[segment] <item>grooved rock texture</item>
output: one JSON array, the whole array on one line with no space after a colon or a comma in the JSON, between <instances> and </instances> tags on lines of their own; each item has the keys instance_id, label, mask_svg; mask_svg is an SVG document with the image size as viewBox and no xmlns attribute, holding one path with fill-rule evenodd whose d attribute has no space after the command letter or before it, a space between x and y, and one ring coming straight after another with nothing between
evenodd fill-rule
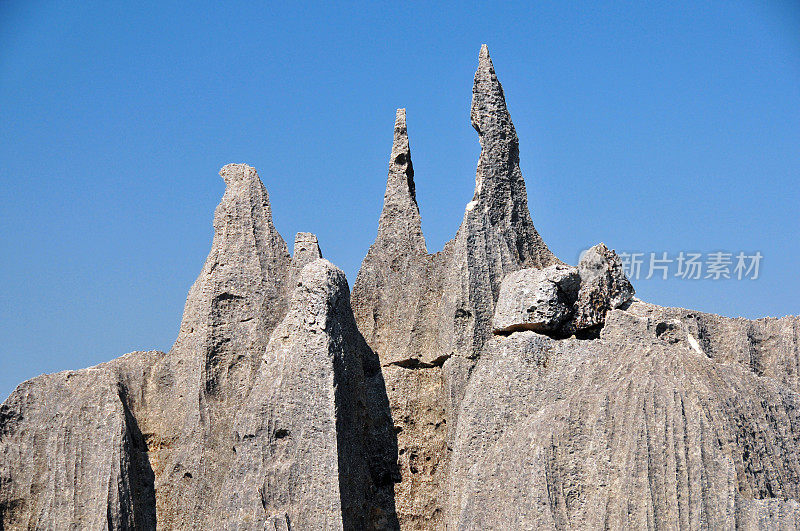
<instances>
[{"instance_id":1,"label":"grooved rock texture","mask_svg":"<svg viewBox=\"0 0 800 531\"><path fill-rule=\"evenodd\" d=\"M41 376L19 385L0 408L0 528L10 529L47 528L116 529L151 528L155 526L155 498L152 472L144 438L131 411L140 399L143 376L163 352L134 352L112 362L88 369ZM120 370L126 372L127 378L117 377Z\"/></svg>"},{"instance_id":2,"label":"grooved rock texture","mask_svg":"<svg viewBox=\"0 0 800 531\"><path fill-rule=\"evenodd\" d=\"M481 145L474 197L466 207L464 217L456 236L438 253L429 256L422 234L404 109L398 109L385 196L376 239L362 264L353 289L353 306L358 326L370 346L380 356L396 428L402 480L396 487L398 516L404 529L427 529L443 526L448 462L448 440L457 419L459 401L476 357L491 334L491 321L501 281L506 274L525 267L543 267L561 262L546 247L533 225L527 205L527 194L519 166L519 142L487 49L482 46L474 82L471 119Z\"/></svg>"},{"instance_id":3,"label":"grooved rock texture","mask_svg":"<svg viewBox=\"0 0 800 531\"><path fill-rule=\"evenodd\" d=\"M156 496L159 524L168 528L186 526L186 515L195 515L199 522L214 518L214 502L234 456L231 421L253 383L271 332L286 313L291 258L284 241L273 226L268 194L254 168L240 163L222 167L220 174L226 185L225 194L215 212L212 248L201 273L189 292L178 337L170 352L154 370L158 385L151 402L157 411L169 416L142 431L155 433L159 468L156 472Z\"/></svg>"},{"instance_id":4,"label":"grooved rock texture","mask_svg":"<svg viewBox=\"0 0 800 531\"><path fill-rule=\"evenodd\" d=\"M253 168L236 163L220 170L227 188L214 216L214 240L203 270L189 292L178 338L169 353L135 352L94 368L42 376L21 384L0 409L0 528L230 529L299 528L351 529L396 528L393 486L397 476L397 447L379 361L357 330L349 302L349 288L342 272L323 260L314 234L299 233L292 258L274 227L267 192Z\"/></svg>"},{"instance_id":5,"label":"grooved rock texture","mask_svg":"<svg viewBox=\"0 0 800 531\"><path fill-rule=\"evenodd\" d=\"M772 528L795 529L800 522L800 460L798 454L800 415L796 382L784 383L798 362L798 318L751 321L727 318L634 302L626 309L612 310L598 340L554 339L528 331L495 337L476 366L464 397L454 445L452 474L460 480L449 503L452 526L469 529L674 528ZM775 377L761 377L750 362L765 350L764 341L770 345L766 367ZM728 357L713 356L721 348Z\"/></svg>"},{"instance_id":6,"label":"grooved rock texture","mask_svg":"<svg viewBox=\"0 0 800 531\"><path fill-rule=\"evenodd\" d=\"M588 251L575 268L564 264L549 251L532 224L519 165L519 142L485 45L474 80L471 119L481 145L474 193L456 235L439 253L428 254L417 205L405 110L397 110L384 203L375 240L364 259L351 294L343 273L323 258L315 235L298 232L292 257L273 224L267 191L253 168L233 163L220 170L227 189L215 213L212 249L188 296L177 340L169 352L134 352L96 367L37 377L21 384L0 407L0 531L7 529L583 529L798 529L800 523L800 318L732 319L675 308L664 308L636 300L616 254L601 243Z\"/></svg>"},{"instance_id":7,"label":"grooved rock texture","mask_svg":"<svg viewBox=\"0 0 800 531\"><path fill-rule=\"evenodd\" d=\"M377 497L378 486L372 483L370 473L370 427L382 422L381 428L391 436L392 426L388 416L388 404L384 403L384 416L378 419L370 418L363 358L371 354L356 328L349 302L349 289L344 274L326 260L317 259L303 268L292 296L288 314L273 332L254 386L234 422L233 462L222 490L222 514L229 529L263 529L267 517L277 517L278 522L288 522L292 529L360 529L388 527L394 516L390 497Z\"/></svg>"}]
</instances>

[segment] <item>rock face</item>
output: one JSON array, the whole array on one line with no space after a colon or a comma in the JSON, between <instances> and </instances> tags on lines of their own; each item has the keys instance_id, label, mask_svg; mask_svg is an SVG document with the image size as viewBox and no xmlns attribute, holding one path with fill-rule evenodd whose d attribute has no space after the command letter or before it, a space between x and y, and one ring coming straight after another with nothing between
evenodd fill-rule
<instances>
[{"instance_id":1,"label":"rock face","mask_svg":"<svg viewBox=\"0 0 800 531\"><path fill-rule=\"evenodd\" d=\"M169 528L183 526L188 513L210 520L214 517L214 502L233 456L231 421L253 383L271 332L287 311L288 281L291 259L285 243L273 225L268 194L254 168L241 164L231 164L222 168L220 175L226 183L226 192L215 212L212 248L201 273L188 295L179 335L172 349L155 370L156 385L152 397L158 415L169 412L169 418L162 418L142 431L154 434L154 450L157 456L156 485L159 524Z\"/></svg>"},{"instance_id":2,"label":"rock face","mask_svg":"<svg viewBox=\"0 0 800 531\"><path fill-rule=\"evenodd\" d=\"M493 321L494 334L499 334L525 330L533 330L545 333L558 331L563 322L572 316L573 309L580 286L581 279L576 268L558 264L542 269L524 269L507 275L502 282Z\"/></svg>"},{"instance_id":3,"label":"rock face","mask_svg":"<svg viewBox=\"0 0 800 531\"><path fill-rule=\"evenodd\" d=\"M519 166L519 144L487 48L482 46L474 82L471 118L482 148L476 175L475 195L465 209L464 219L455 237L438 254L427 255L417 203L404 109L398 110L385 197L376 239L365 257L353 288L353 306L358 326L370 346L380 356L397 433L402 481L396 486L397 508L402 528L427 529L444 525L444 496L447 491L448 439L457 418L458 406L468 374L485 341L491 337L491 321L502 278L506 274L525 267L544 267L558 262L535 230L527 205L527 194Z\"/></svg>"},{"instance_id":4,"label":"rock face","mask_svg":"<svg viewBox=\"0 0 800 531\"><path fill-rule=\"evenodd\" d=\"M528 330L564 337L574 334L585 336L594 332L603 325L608 312L620 307L632 298L634 290L624 273L619 257L602 243L586 251L581 258L577 268L559 264L540 269L532 268L520 270L506 276L502 282L493 321L494 334L506 334L517 331Z\"/></svg>"},{"instance_id":5,"label":"rock face","mask_svg":"<svg viewBox=\"0 0 800 531\"><path fill-rule=\"evenodd\" d=\"M273 333L253 388L234 422L234 461L222 490L227 510L224 520L230 529L263 529L265 517L275 517L297 529L324 529L329 528L362 529L387 526L394 515L371 496L377 489L371 482L369 465L369 425L375 425L366 408L367 394L363 358L370 354L355 325L349 303L349 289L343 273L325 260L317 259L304 267L292 296L288 314ZM391 423L385 423L383 429L391 433Z\"/></svg>"},{"instance_id":6,"label":"rock face","mask_svg":"<svg viewBox=\"0 0 800 531\"><path fill-rule=\"evenodd\" d=\"M301 272L305 265L322 257L322 255L316 235L305 232L300 232L296 234L290 270L288 287L293 290L297 285Z\"/></svg>"},{"instance_id":7,"label":"rock face","mask_svg":"<svg viewBox=\"0 0 800 531\"><path fill-rule=\"evenodd\" d=\"M170 353L150 352L133 353L98 367L36 378L19 386L0 409L0 529L61 527L133 529L258 528L285 526L354 529L397 527L393 491L397 451L385 388L377 359L358 332L349 303L349 289L342 273L322 259L315 235L299 233L292 258L273 225L267 192L253 168L245 165L227 165L221 171L227 190L214 215L215 235L206 265L189 293L179 335Z\"/></svg>"},{"instance_id":8,"label":"rock face","mask_svg":"<svg viewBox=\"0 0 800 531\"><path fill-rule=\"evenodd\" d=\"M800 524L798 438L797 384L791 368L798 362L798 318L745 321L633 302L626 310L612 310L598 340L556 339L528 331L495 337L479 361L468 385L455 438L452 473L460 479L451 499L451 524L456 528L472 529L673 528L771 528L794 529ZM752 365L763 355L770 360L758 371Z\"/></svg>"},{"instance_id":9,"label":"rock face","mask_svg":"<svg viewBox=\"0 0 800 531\"><path fill-rule=\"evenodd\" d=\"M90 369L41 376L20 385L0 408L0 528L10 529L75 527L85 529L99 529L107 526L114 529L153 528L156 521L154 483L145 440L131 412L139 398L143 372L164 354L156 351L131 353L113 362ZM128 377L119 379L118 372L123 370Z\"/></svg>"},{"instance_id":10,"label":"rock face","mask_svg":"<svg viewBox=\"0 0 800 531\"><path fill-rule=\"evenodd\" d=\"M315 235L298 232L292 257L273 224L267 191L253 168L235 163L220 170L227 188L214 217L214 241L203 269L189 293L177 340L169 352L135 352L96 367L42 376L21 384L0 408L0 529L382 529L763 528L798 529L800 521L800 318L735 320L638 301L616 254L601 243L585 253L576 268L562 263L548 249L532 224L519 163L519 143L494 68L484 45L474 81L471 120L481 144L475 191L456 235L439 253L429 254L422 232L404 108L397 111L385 196L376 239L363 261L351 295L343 273L323 258Z\"/></svg>"}]
</instances>

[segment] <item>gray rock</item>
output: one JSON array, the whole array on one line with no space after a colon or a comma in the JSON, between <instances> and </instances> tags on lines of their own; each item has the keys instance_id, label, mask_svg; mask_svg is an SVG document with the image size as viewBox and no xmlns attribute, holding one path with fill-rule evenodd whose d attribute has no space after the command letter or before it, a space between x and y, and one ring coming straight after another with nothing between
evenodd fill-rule
<instances>
[{"instance_id":1,"label":"gray rock","mask_svg":"<svg viewBox=\"0 0 800 531\"><path fill-rule=\"evenodd\" d=\"M355 326L349 303L349 289L343 273L325 260L319 259L304 266L292 296L288 314L273 333L253 388L234 422L233 463L221 493L221 515L228 529L263 529L269 515L284 515L293 529L364 529L372 526L372 517L377 509L369 498L371 483L368 465L366 391L362 360L364 343Z\"/></svg>"},{"instance_id":2,"label":"gray rock","mask_svg":"<svg viewBox=\"0 0 800 531\"><path fill-rule=\"evenodd\" d=\"M437 525L441 517L441 465L445 452L444 392L441 368L443 354L438 347L440 318L438 312L442 296L443 270L450 255L448 250L434 255L427 254L415 192L405 110L399 109L396 115L385 197L376 239L363 261L353 288L353 309L359 329L380 359L396 434L396 444L400 449L398 474L403 480L395 486L396 508L402 527Z\"/></svg>"},{"instance_id":3,"label":"gray rock","mask_svg":"<svg viewBox=\"0 0 800 531\"><path fill-rule=\"evenodd\" d=\"M45 528L120 529L155 528L156 514L153 474L145 438L130 410L136 406L142 382L141 374L164 354L154 351L131 353L114 362L87 369L40 376L19 385L0 408L0 528L11 529ZM116 373L123 365L129 378L121 382Z\"/></svg>"},{"instance_id":4,"label":"gray rock","mask_svg":"<svg viewBox=\"0 0 800 531\"><path fill-rule=\"evenodd\" d=\"M298 232L295 237L294 247L293 252L290 269L290 280L288 285L293 290L297 285L301 272L305 265L322 257L322 255L316 235L306 232Z\"/></svg>"},{"instance_id":5,"label":"gray rock","mask_svg":"<svg viewBox=\"0 0 800 531\"><path fill-rule=\"evenodd\" d=\"M350 297L343 273L321 257L316 236L299 233L292 258L273 224L267 192L253 168L232 164L221 169L227 190L215 213L212 250L188 297L177 341L169 352L135 352L93 368L42 376L21 384L0 408L0 529L34 528L191 529L345 529L798 528L800 517L800 318L732 319L637 301L616 255L601 244L587 252L576 269L564 265L546 248L531 221L519 165L518 140L485 45L475 77L471 118L481 144L475 191L456 236L437 254L428 254L421 229L404 110L398 110L385 196L376 239L366 255Z\"/></svg>"},{"instance_id":6,"label":"gray rock","mask_svg":"<svg viewBox=\"0 0 800 531\"><path fill-rule=\"evenodd\" d=\"M495 334L526 330L533 330L543 332L555 332L567 318L571 316L580 284L580 279L577 268L558 264L541 269L530 268L517 271L506 276L502 282L493 320L493 329Z\"/></svg>"},{"instance_id":7,"label":"gray rock","mask_svg":"<svg viewBox=\"0 0 800 531\"><path fill-rule=\"evenodd\" d=\"M474 198L465 208L464 219L455 237L437 254L427 255L416 198L404 110L398 111L385 197L376 239L365 257L353 288L353 306L358 327L382 363L397 434L402 480L396 487L396 503L401 526L406 529L427 529L445 526L445 499L450 489L446 475L448 440L457 421L458 407L467 377L476 358L492 334L491 320L503 276L524 267L544 267L558 262L534 228L527 205L527 194L519 166L519 144L486 46L482 46L474 84L471 119L481 145Z\"/></svg>"},{"instance_id":8,"label":"gray rock","mask_svg":"<svg viewBox=\"0 0 800 531\"><path fill-rule=\"evenodd\" d=\"M618 308L633 297L635 290L625 275L620 259L614 251L608 249L604 244L600 243L586 251L579 261L578 268L581 280L580 290L575 304L574 317L569 327L570 330L582 330L602 324L608 311Z\"/></svg>"},{"instance_id":9,"label":"gray rock","mask_svg":"<svg viewBox=\"0 0 800 531\"><path fill-rule=\"evenodd\" d=\"M158 522L166 528L180 528L187 525L187 515L193 515L194 521L214 521L217 509L214 503L234 456L232 421L253 383L271 332L286 314L291 259L284 241L273 225L269 196L254 168L243 164L231 164L222 168L220 175L226 183L225 193L215 212L212 248L201 273L189 292L178 337L169 353L155 369L158 385L148 400L149 409L157 411L154 422L146 428L159 441L155 466Z\"/></svg>"},{"instance_id":10,"label":"gray rock","mask_svg":"<svg viewBox=\"0 0 800 531\"><path fill-rule=\"evenodd\" d=\"M633 302L628 308L610 311L598 340L555 339L529 331L496 337L480 359L468 383L453 448L451 474L458 478L451 501L452 527L462 529L496 529L644 528L655 525L670 528L797 528L800 468L797 445L800 434L797 383L788 364L798 362L798 318L747 321ZM763 365L752 364L752 359L764 359Z\"/></svg>"}]
</instances>

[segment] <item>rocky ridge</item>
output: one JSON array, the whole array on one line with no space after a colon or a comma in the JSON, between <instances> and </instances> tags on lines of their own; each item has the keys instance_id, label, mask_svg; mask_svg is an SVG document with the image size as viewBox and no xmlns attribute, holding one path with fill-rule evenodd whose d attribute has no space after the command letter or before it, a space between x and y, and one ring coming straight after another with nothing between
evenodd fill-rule
<instances>
[{"instance_id":1,"label":"rocky ridge","mask_svg":"<svg viewBox=\"0 0 800 531\"><path fill-rule=\"evenodd\" d=\"M214 239L207 261L189 293L178 336L170 352L135 352L93 368L41 376L21 384L0 407L0 529L34 528L143 529L370 529L771 528L796 529L800 524L799 318L737 320L638 301L615 253L600 243L586 252L574 268L552 255L532 224L519 163L519 142L486 46L482 46L474 81L471 120L481 146L474 193L456 235L439 253L429 254L421 228L405 110L397 110L385 197L376 235L350 292L343 273L323 258L316 235L298 232L292 256L273 224L269 196L255 169L243 164L226 165L220 172L227 188L214 216Z\"/></svg>"}]
</instances>

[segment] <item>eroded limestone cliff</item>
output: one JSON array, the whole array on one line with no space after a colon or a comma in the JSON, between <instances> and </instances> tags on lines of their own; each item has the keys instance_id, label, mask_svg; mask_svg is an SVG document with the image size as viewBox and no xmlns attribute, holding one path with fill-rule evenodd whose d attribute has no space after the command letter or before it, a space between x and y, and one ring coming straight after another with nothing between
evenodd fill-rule
<instances>
[{"instance_id":1,"label":"eroded limestone cliff","mask_svg":"<svg viewBox=\"0 0 800 531\"><path fill-rule=\"evenodd\" d=\"M519 142L486 46L481 47L470 116L481 146L473 197L454 238L439 253L429 254L421 229L405 110L397 110L385 197L376 235L350 292L344 273L324 259L315 235L298 233L292 256L273 224L268 194L254 168L239 163L221 169L227 189L215 213L212 250L188 297L177 340L169 352L134 352L93 368L41 376L21 384L0 407L0 529L359 529L800 528L800 318L747 320L651 305L636 299L615 253L598 243L573 268L553 256L533 226L519 164Z\"/></svg>"}]
</instances>

